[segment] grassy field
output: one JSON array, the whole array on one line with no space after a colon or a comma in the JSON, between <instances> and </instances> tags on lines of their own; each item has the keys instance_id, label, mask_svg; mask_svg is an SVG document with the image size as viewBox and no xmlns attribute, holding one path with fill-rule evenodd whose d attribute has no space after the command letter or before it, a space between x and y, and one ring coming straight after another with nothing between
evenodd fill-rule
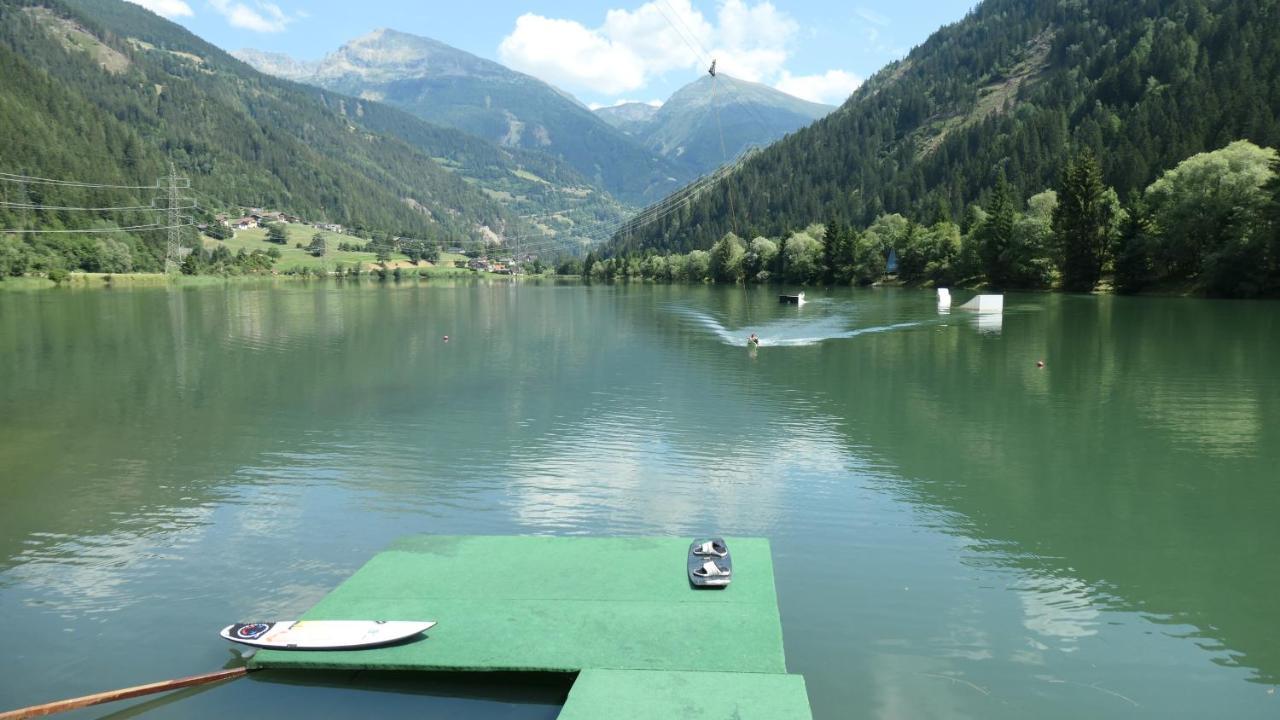
<instances>
[{"instance_id":1,"label":"grassy field","mask_svg":"<svg viewBox=\"0 0 1280 720\"><path fill-rule=\"evenodd\" d=\"M339 243L367 244L367 240L351 236L322 231L306 225L288 223L285 227L288 240L285 245L277 245L267 241L265 229L237 230L233 238L223 241L205 238L205 248L211 250L223 243L233 254L244 248L248 253L257 250L266 251L271 248L279 249L281 256L276 262L275 269L282 273L296 268L331 271L340 263L349 267L359 263L367 269L374 267L377 263L375 252L338 251ZM442 253L438 266L433 267L426 263L414 266L405 255L397 253L392 255L388 268L402 267L419 270L426 274L456 274L452 262L464 256ZM318 231L326 239L327 252L323 257L314 257L305 249Z\"/></svg>"}]
</instances>

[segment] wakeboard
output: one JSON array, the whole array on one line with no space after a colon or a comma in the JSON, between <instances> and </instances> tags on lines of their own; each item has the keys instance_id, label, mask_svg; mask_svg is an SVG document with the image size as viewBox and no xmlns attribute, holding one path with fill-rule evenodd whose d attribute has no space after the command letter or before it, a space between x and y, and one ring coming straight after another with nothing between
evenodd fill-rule
<instances>
[{"instance_id":1,"label":"wakeboard","mask_svg":"<svg viewBox=\"0 0 1280 720\"><path fill-rule=\"evenodd\" d=\"M370 648L388 645L405 640L426 631L435 625L434 621L322 621L286 621L238 623L227 626L220 632L221 636L230 641L263 648L297 650L322 650Z\"/></svg>"}]
</instances>

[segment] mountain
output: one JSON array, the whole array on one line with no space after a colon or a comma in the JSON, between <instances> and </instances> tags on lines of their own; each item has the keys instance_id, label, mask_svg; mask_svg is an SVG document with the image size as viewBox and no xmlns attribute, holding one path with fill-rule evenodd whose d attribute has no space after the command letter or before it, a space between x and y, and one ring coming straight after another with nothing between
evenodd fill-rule
<instances>
[{"instance_id":1,"label":"mountain","mask_svg":"<svg viewBox=\"0 0 1280 720\"><path fill-rule=\"evenodd\" d=\"M721 73L714 77L706 76L681 88L660 107L639 103L630 103L594 110L597 116L632 137L657 154L687 167L700 177L735 158L748 148L765 146L789 133L804 127L831 112L833 107L803 100L762 84L745 81Z\"/></svg>"},{"instance_id":2,"label":"mountain","mask_svg":"<svg viewBox=\"0 0 1280 720\"><path fill-rule=\"evenodd\" d=\"M235 57L252 66L256 69L266 74L289 80L300 81L314 74L319 63L297 60L286 54L269 52L250 49L244 49L230 53Z\"/></svg>"},{"instance_id":3,"label":"mountain","mask_svg":"<svg viewBox=\"0 0 1280 720\"><path fill-rule=\"evenodd\" d=\"M659 108L646 103L632 102L612 106L597 108L593 112L602 120L630 136L643 135Z\"/></svg>"},{"instance_id":4,"label":"mountain","mask_svg":"<svg viewBox=\"0 0 1280 720\"><path fill-rule=\"evenodd\" d=\"M585 177L619 198L642 202L665 194L692 176L688 169L665 161L597 117L569 95L537 79L428 38L382 28L348 43L314 64L298 63L277 55L245 49L235 54L260 70L349 95L390 104L428 121L457 128L507 147L540 150L565 159Z\"/></svg>"},{"instance_id":5,"label":"mountain","mask_svg":"<svg viewBox=\"0 0 1280 720\"><path fill-rule=\"evenodd\" d=\"M467 237L481 226L502 227L508 218L499 204L404 141L363 131L318 102L310 90L263 76L177 26L130 3L108 0L61 3L19 0L0 3L0 106L8 139L0 149L0 165L26 175L118 185L154 185L171 158L208 206L238 204L280 208L298 214L348 225L426 237ZM62 191L54 184L43 190L42 205ZM138 204L149 204L154 191L133 192ZM82 218L68 213L62 223L76 223Z\"/></svg>"},{"instance_id":6,"label":"mountain","mask_svg":"<svg viewBox=\"0 0 1280 720\"><path fill-rule=\"evenodd\" d=\"M536 215L544 219L535 224L507 225L506 231L535 235L539 239L575 237L585 239L591 235L575 233L577 227L617 223L632 210L586 179L564 160L546 153L503 147L456 129L432 124L385 104L351 97L300 84L299 89L311 94L326 108L356 126L406 142L428 156L440 167L459 176L510 212L523 216ZM495 228L500 235L510 234Z\"/></svg>"},{"instance_id":7,"label":"mountain","mask_svg":"<svg viewBox=\"0 0 1280 720\"><path fill-rule=\"evenodd\" d=\"M833 111L834 107L803 100L764 85L737 79L720 72L716 77L706 76L681 88L655 113L643 137L644 144L664 157L675 159L693 167L701 174L709 171L736 157L748 148L766 146L787 134L804 127Z\"/></svg>"},{"instance_id":8,"label":"mountain","mask_svg":"<svg viewBox=\"0 0 1280 720\"><path fill-rule=\"evenodd\" d=\"M563 161L538 153L499 148L457 130L434 126L396 109L263 75L174 24L130 3L114 0L5 0L0 3L0 125L6 129L6 142L0 145L1 186L0 227L39 227L47 233L0 238L7 243L22 242L46 264L93 269L101 247L124 243L136 269L156 269L164 240L154 231L78 236L65 230L152 225L159 219L150 207L172 160L179 174L190 178L193 206L183 213L207 220L214 211L249 206L270 208L363 230L455 243L535 230L516 215L551 209L564 210L536 227L551 234L575 224L615 220L623 210ZM17 175L58 181L18 181Z\"/></svg>"},{"instance_id":9,"label":"mountain","mask_svg":"<svg viewBox=\"0 0 1280 720\"><path fill-rule=\"evenodd\" d=\"M837 111L758 153L733 173L659 221L615 239L615 250L705 248L730 229L774 236L830 219L864 228L882 213L898 212L921 222L961 218L972 203L984 199L1004 176L1017 201L1057 184L1068 157L1086 148L1101 159L1105 182L1126 198L1187 157L1245 138L1263 147L1280 145L1280 37L1269 29L1280 26L1280 2L1268 0L985 0L960 21L939 30L902 60L887 66L861 87Z\"/></svg>"}]
</instances>

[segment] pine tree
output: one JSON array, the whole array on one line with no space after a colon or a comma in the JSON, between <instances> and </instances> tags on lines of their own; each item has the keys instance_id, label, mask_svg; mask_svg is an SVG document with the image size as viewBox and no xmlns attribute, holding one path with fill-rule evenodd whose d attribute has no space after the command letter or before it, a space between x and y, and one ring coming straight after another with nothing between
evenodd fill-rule
<instances>
[{"instance_id":1,"label":"pine tree","mask_svg":"<svg viewBox=\"0 0 1280 720\"><path fill-rule=\"evenodd\" d=\"M836 281L840 271L841 246L843 242L843 230L837 220L832 219L827 222L823 239L823 258L822 279L825 284L831 284Z\"/></svg>"},{"instance_id":2,"label":"pine tree","mask_svg":"<svg viewBox=\"0 0 1280 720\"><path fill-rule=\"evenodd\" d=\"M1140 291L1152 280L1153 268L1149 240L1151 225L1150 215L1140 195L1136 194L1125 209L1125 218L1119 234L1116 250L1114 284L1117 292L1128 294Z\"/></svg>"},{"instance_id":3,"label":"pine tree","mask_svg":"<svg viewBox=\"0 0 1280 720\"><path fill-rule=\"evenodd\" d=\"M983 269L990 283L997 288L1006 286L1014 279L1014 273L1009 261L1008 252L1013 236L1015 213L1008 184L1002 172L985 208L987 216L975 230Z\"/></svg>"},{"instance_id":4,"label":"pine tree","mask_svg":"<svg viewBox=\"0 0 1280 720\"><path fill-rule=\"evenodd\" d=\"M1110 205L1106 200L1101 168L1094 154L1086 149L1068 163L1063 175L1057 203L1052 216L1054 238L1063 259L1062 284L1065 290L1079 292L1092 292L1098 281L1109 250Z\"/></svg>"},{"instance_id":5,"label":"pine tree","mask_svg":"<svg viewBox=\"0 0 1280 720\"><path fill-rule=\"evenodd\" d=\"M1280 293L1280 159L1272 164L1273 176L1264 188L1270 199L1264 213L1264 219L1265 227L1263 231L1268 233L1267 264L1269 293Z\"/></svg>"}]
</instances>

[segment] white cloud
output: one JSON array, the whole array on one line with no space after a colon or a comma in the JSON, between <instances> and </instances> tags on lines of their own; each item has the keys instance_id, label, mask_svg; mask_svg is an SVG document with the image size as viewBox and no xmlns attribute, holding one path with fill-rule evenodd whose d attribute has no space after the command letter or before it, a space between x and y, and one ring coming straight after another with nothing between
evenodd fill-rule
<instances>
[{"instance_id":1,"label":"white cloud","mask_svg":"<svg viewBox=\"0 0 1280 720\"><path fill-rule=\"evenodd\" d=\"M835 105L839 105L855 90L862 84L863 79L855 74L842 70L834 69L819 75L793 76L784 70L782 78L774 86L779 90L810 101Z\"/></svg>"},{"instance_id":2,"label":"white cloud","mask_svg":"<svg viewBox=\"0 0 1280 720\"><path fill-rule=\"evenodd\" d=\"M182 0L128 0L160 16L171 19L178 17L189 17L194 15L192 8Z\"/></svg>"},{"instance_id":3,"label":"white cloud","mask_svg":"<svg viewBox=\"0 0 1280 720\"><path fill-rule=\"evenodd\" d=\"M718 12L719 30L718 45L711 54L719 59L719 68L732 76L751 81L766 82L780 73L789 55L787 46L800 27L786 14L778 10L768 1L750 7L742 0L724 0Z\"/></svg>"},{"instance_id":4,"label":"white cloud","mask_svg":"<svg viewBox=\"0 0 1280 720\"><path fill-rule=\"evenodd\" d=\"M518 18L513 32L503 40L499 47L499 56L510 66L556 84L576 88L585 87L602 93L613 94L640 87L645 83L644 61L629 48L573 21L554 19L528 13Z\"/></svg>"},{"instance_id":5,"label":"white cloud","mask_svg":"<svg viewBox=\"0 0 1280 720\"><path fill-rule=\"evenodd\" d=\"M653 0L633 10L609 9L601 26L592 29L574 20L549 18L528 12L517 19L515 28L499 45L499 55L504 63L558 85L612 95L643 88L653 76L676 70L691 72L703 70L714 57L720 70L745 80L766 81L778 77L789 55L788 45L799 29L797 23L767 0L750 5L747 0L722 0L713 23L687 0Z\"/></svg>"},{"instance_id":6,"label":"white cloud","mask_svg":"<svg viewBox=\"0 0 1280 720\"><path fill-rule=\"evenodd\" d=\"M252 7L243 2L234 2L230 0L208 0L214 10L225 17L231 26L256 32L271 33L281 32L297 18L286 13L276 4L259 0L254 0Z\"/></svg>"}]
</instances>

